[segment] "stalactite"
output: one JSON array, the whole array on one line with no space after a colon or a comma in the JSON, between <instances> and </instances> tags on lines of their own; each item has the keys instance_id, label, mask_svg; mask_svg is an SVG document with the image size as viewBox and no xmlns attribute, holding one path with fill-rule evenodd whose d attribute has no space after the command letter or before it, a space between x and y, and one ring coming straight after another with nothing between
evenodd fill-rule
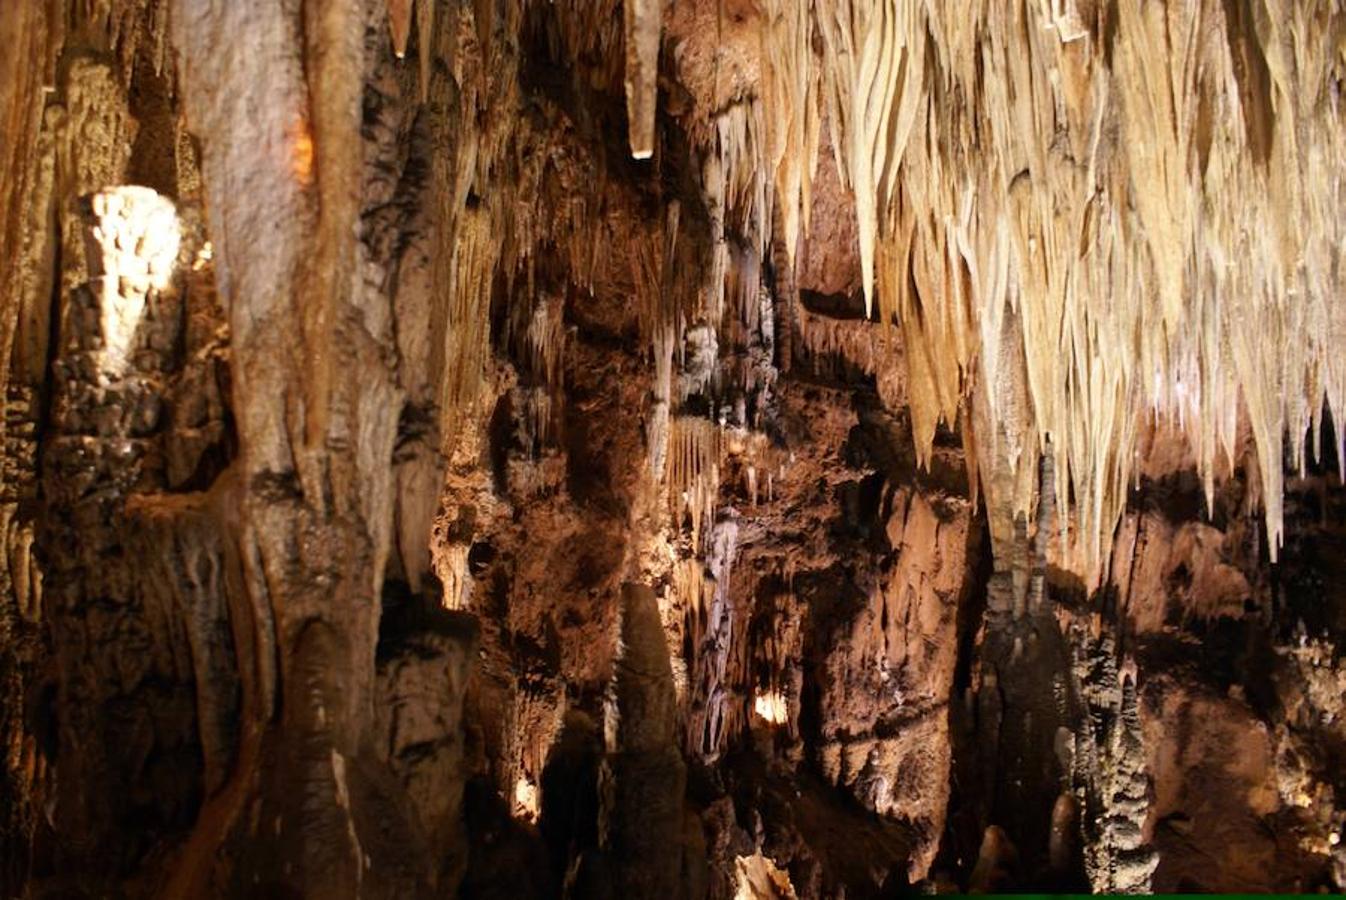
<instances>
[{"instance_id":1,"label":"stalactite","mask_svg":"<svg viewBox=\"0 0 1346 900\"><path fill-rule=\"evenodd\" d=\"M561 298L544 297L536 304L525 333L529 366L534 376L541 381L541 391L538 397L532 429L543 443L552 439L554 418L552 407L559 404L564 386L564 371L563 367L566 333L563 315L564 305Z\"/></svg>"},{"instance_id":2,"label":"stalactite","mask_svg":"<svg viewBox=\"0 0 1346 900\"><path fill-rule=\"evenodd\" d=\"M757 251L750 247L742 248L732 244L729 248L729 265L726 274L726 294L731 302L726 312L732 316L730 322L751 332L760 329L762 306L759 296L762 288L761 260Z\"/></svg>"},{"instance_id":3,"label":"stalactite","mask_svg":"<svg viewBox=\"0 0 1346 900\"><path fill-rule=\"evenodd\" d=\"M414 0L385 0L388 5L388 31L393 40L393 51L399 60L406 56L406 47L411 41L413 20L415 20L419 46L417 57L420 67L420 102L427 100L429 88L429 70L435 49L432 38L435 33L435 5L437 0L421 0L419 4Z\"/></svg>"},{"instance_id":4,"label":"stalactite","mask_svg":"<svg viewBox=\"0 0 1346 900\"><path fill-rule=\"evenodd\" d=\"M525 190L528 174L509 162L521 127L516 118L519 96L517 61L504 56L518 51L500 38L518 31L524 10L510 5L499 22L484 7L471 16L459 10L434 31L433 3L422 1L417 8L422 11L422 90L429 88L431 53L447 61L461 95L452 109L457 118L444 121L436 138L453 152L434 156L441 249L432 257L433 282L444 287L446 299L433 307L431 368L439 378L439 407L444 450L451 453L465 419L473 416L487 376L486 365L490 348L490 303L498 275L512 278L525 262L529 223L525 212L514 209L505 186ZM439 36L435 44L425 34Z\"/></svg>"},{"instance_id":5,"label":"stalactite","mask_svg":"<svg viewBox=\"0 0 1346 900\"><path fill-rule=\"evenodd\" d=\"M651 475L657 480L663 481L669 454L673 397L673 371L676 341L674 326L670 323L658 328L653 342L654 374L651 405L647 427L647 442Z\"/></svg>"},{"instance_id":6,"label":"stalactite","mask_svg":"<svg viewBox=\"0 0 1346 900\"><path fill-rule=\"evenodd\" d=\"M1346 327L1334 271L1343 134L1332 90L1342 64L1319 34L1343 14L1331 3L1302 4L1283 17L1257 7L1251 14L1208 0L1164 5L978 4L957 15L894 0L813 8L824 43L822 80L840 169L857 200L864 285L877 294L881 319L902 321L917 454L925 461L937 422L956 422L967 390L981 391L991 423L1009 420L1004 384L1022 364L1030 404L1012 414L1026 421L1020 432L982 435L979 456L1008 460L1011 483L1042 447L1056 457L1056 493L1073 501L1060 531L1068 564L1097 584L1125 498L1141 423L1154 416L1177 421L1195 448L1209 499L1219 465L1229 466L1239 410L1251 420L1265 495L1266 531L1273 558L1281 538L1282 444L1288 434L1293 464L1303 467L1305 436L1316 432L1324 407L1340 412L1343 378L1334 342ZM1017 486L1010 507L1030 516L1031 495ZM1020 337L1007 344L1004 322L1013 318ZM1114 52L1106 55L1101 36L1115 31Z\"/></svg>"},{"instance_id":7,"label":"stalactite","mask_svg":"<svg viewBox=\"0 0 1346 900\"><path fill-rule=\"evenodd\" d=\"M802 225L806 231L811 206L812 180L818 154L821 119L819 104L819 71L814 59L812 44L813 23L810 0L768 0L762 12L763 101L766 108L776 113L767 119L768 131L765 161L774 178L775 195L783 218L784 239L789 259L793 262Z\"/></svg>"},{"instance_id":8,"label":"stalactite","mask_svg":"<svg viewBox=\"0 0 1346 900\"><path fill-rule=\"evenodd\" d=\"M489 344L489 320L490 298L496 272L499 244L495 225L488 209L468 208L461 211L451 257L448 296L442 327L443 378L441 383L440 406L444 420L442 427L450 446L458 431L458 420L472 411L482 387Z\"/></svg>"},{"instance_id":9,"label":"stalactite","mask_svg":"<svg viewBox=\"0 0 1346 900\"><path fill-rule=\"evenodd\" d=\"M796 313L795 332L799 347L805 351L803 357L815 373L822 375L836 374L829 369L839 366L852 366L864 375L873 377L879 399L886 408L896 410L908 407L912 410L913 423L919 422L915 400L910 397L912 386L909 370L912 364L905 360L907 352L924 352L920 346L908 350L904 334L895 329L875 328L868 321L857 319L840 319L820 314L801 306Z\"/></svg>"},{"instance_id":10,"label":"stalactite","mask_svg":"<svg viewBox=\"0 0 1346 900\"><path fill-rule=\"evenodd\" d=\"M680 415L670 421L667 480L671 508L679 525L684 516L689 519L693 548L700 552L702 535L710 524L710 517L714 514L720 481L721 433L715 424L699 417Z\"/></svg>"},{"instance_id":11,"label":"stalactite","mask_svg":"<svg viewBox=\"0 0 1346 900\"><path fill-rule=\"evenodd\" d=\"M903 154L923 100L925 37L923 5L911 0L843 0L837 3L814 6L824 45L823 82L839 173L854 192L858 219L862 278L868 310L873 304L876 250L884 230L880 227L895 196Z\"/></svg>"},{"instance_id":12,"label":"stalactite","mask_svg":"<svg viewBox=\"0 0 1346 900\"><path fill-rule=\"evenodd\" d=\"M625 86L630 148L632 156L637 159L646 159L653 155L655 142L655 111L657 96L658 61L663 0L625 0L622 4L625 24L625 43L626 63Z\"/></svg>"},{"instance_id":13,"label":"stalactite","mask_svg":"<svg viewBox=\"0 0 1346 900\"><path fill-rule=\"evenodd\" d=\"M394 52L399 59L405 56L409 40L413 11L414 0L386 0L387 6L389 25ZM423 5L433 5L427 0L423 0Z\"/></svg>"},{"instance_id":14,"label":"stalactite","mask_svg":"<svg viewBox=\"0 0 1346 900\"><path fill-rule=\"evenodd\" d=\"M763 581L756 581L752 591L760 636L754 642L756 657L753 664L755 674L753 712L764 721L784 731L791 740L797 739L799 732L799 715L803 685L803 668L805 632L799 610L800 599L787 589L779 590L774 596L764 595Z\"/></svg>"},{"instance_id":15,"label":"stalactite","mask_svg":"<svg viewBox=\"0 0 1346 900\"><path fill-rule=\"evenodd\" d=\"M774 198L770 169L766 163L769 140L762 102L753 97L734 102L705 125L705 133L700 135L702 166L701 178L711 229L711 264L704 281L704 295L699 313L718 326L725 314L726 287L731 278L736 283L746 283L747 279L734 270L734 250L730 243L740 239L755 254L754 261L762 258L768 250Z\"/></svg>"},{"instance_id":16,"label":"stalactite","mask_svg":"<svg viewBox=\"0 0 1346 900\"><path fill-rule=\"evenodd\" d=\"M435 12L436 4L435 0L422 0L415 7L419 41L420 98L422 103L428 100L431 81L431 69L435 51L434 35L437 34ZM451 14L449 19L450 27L456 18Z\"/></svg>"}]
</instances>

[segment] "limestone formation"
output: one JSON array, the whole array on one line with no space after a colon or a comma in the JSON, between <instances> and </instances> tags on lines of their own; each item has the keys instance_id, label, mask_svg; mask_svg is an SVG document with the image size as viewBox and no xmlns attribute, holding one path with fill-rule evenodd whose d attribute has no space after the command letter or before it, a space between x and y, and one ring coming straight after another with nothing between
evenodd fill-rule
<instances>
[{"instance_id":1,"label":"limestone formation","mask_svg":"<svg viewBox=\"0 0 1346 900\"><path fill-rule=\"evenodd\" d=\"M0 767L0 895L34 897L887 897L913 890L1340 891L1346 887L1346 661L1346 264L1345 8L1336 0L84 0L0 3Z\"/></svg>"}]
</instances>

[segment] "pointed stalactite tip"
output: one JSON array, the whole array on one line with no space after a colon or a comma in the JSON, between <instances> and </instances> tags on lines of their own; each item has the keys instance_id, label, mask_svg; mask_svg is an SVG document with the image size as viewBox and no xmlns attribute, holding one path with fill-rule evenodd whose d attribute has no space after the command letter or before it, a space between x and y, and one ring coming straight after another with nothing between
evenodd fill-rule
<instances>
[{"instance_id":1,"label":"pointed stalactite tip","mask_svg":"<svg viewBox=\"0 0 1346 900\"><path fill-rule=\"evenodd\" d=\"M405 57L409 40L413 0L387 0L390 30L395 54L400 60Z\"/></svg>"}]
</instances>

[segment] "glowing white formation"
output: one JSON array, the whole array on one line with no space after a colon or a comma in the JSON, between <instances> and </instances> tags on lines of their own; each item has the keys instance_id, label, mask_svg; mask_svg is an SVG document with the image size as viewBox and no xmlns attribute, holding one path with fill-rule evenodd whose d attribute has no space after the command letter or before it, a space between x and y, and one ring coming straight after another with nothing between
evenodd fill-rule
<instances>
[{"instance_id":1,"label":"glowing white formation","mask_svg":"<svg viewBox=\"0 0 1346 900\"><path fill-rule=\"evenodd\" d=\"M92 208L97 221L92 234L99 248L97 281L105 366L117 373L123 371L150 293L167 289L171 284L176 268L181 236L176 210L171 201L147 187L119 186L106 189L92 196Z\"/></svg>"},{"instance_id":2,"label":"glowing white formation","mask_svg":"<svg viewBox=\"0 0 1346 900\"><path fill-rule=\"evenodd\" d=\"M778 691L772 691L760 694L754 698L754 711L758 717L774 725L783 725L788 723L788 709L786 699L783 694Z\"/></svg>"},{"instance_id":3,"label":"glowing white formation","mask_svg":"<svg viewBox=\"0 0 1346 900\"><path fill-rule=\"evenodd\" d=\"M528 777L521 776L515 781L514 802L514 816L531 821L536 821L540 812L538 789Z\"/></svg>"}]
</instances>

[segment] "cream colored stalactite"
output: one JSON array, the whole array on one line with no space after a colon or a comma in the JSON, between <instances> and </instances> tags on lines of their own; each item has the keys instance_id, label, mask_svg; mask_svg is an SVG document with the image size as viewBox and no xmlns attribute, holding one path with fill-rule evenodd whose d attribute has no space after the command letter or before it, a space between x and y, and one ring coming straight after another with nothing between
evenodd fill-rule
<instances>
[{"instance_id":1,"label":"cream colored stalactite","mask_svg":"<svg viewBox=\"0 0 1346 900\"><path fill-rule=\"evenodd\" d=\"M539 397L533 425L534 432L544 443L552 440L552 404L559 399L564 386L564 353L566 342L566 330L564 320L564 301L558 297L543 297L536 303L525 336L531 371L542 380L547 390Z\"/></svg>"},{"instance_id":2,"label":"cream colored stalactite","mask_svg":"<svg viewBox=\"0 0 1346 900\"><path fill-rule=\"evenodd\" d=\"M938 73L946 89L954 84L971 85L975 83L982 50L981 31L987 15L987 5L1002 0L968 0L964 3L927 2L926 6L928 30L932 38L934 57L926 71Z\"/></svg>"},{"instance_id":3,"label":"cream colored stalactite","mask_svg":"<svg viewBox=\"0 0 1346 900\"><path fill-rule=\"evenodd\" d=\"M1210 143L1197 159L1202 185L1200 216L1202 235L1198 242L1190 316L1192 336L1173 357L1174 379L1166 380L1154 371L1149 403L1156 413L1166 412L1189 436L1201 475L1208 510L1213 507L1218 450L1227 468L1233 467L1240 389L1226 339L1226 311L1244 300L1231 292L1244 290L1231 278L1237 255L1245 251L1236 233L1240 226L1231 215L1241 212L1248 204L1231 202L1229 184L1260 190L1261 175L1244 161L1246 127L1239 87L1233 76L1228 46L1223 42L1208 42L1202 64Z\"/></svg>"},{"instance_id":4,"label":"cream colored stalactite","mask_svg":"<svg viewBox=\"0 0 1346 900\"><path fill-rule=\"evenodd\" d=\"M1196 267L1196 289L1193 295L1195 376L1183 380L1196 395L1199 422L1185 421L1180 399L1165 388L1167 383L1156 374L1151 404L1158 410L1179 411L1179 419L1192 441L1201 471L1208 508L1213 504L1217 445L1223 449L1226 463L1233 468L1237 421L1241 409L1249 416L1260 453L1270 439L1261 424L1266 419L1265 396L1261 389L1248 391L1245 375L1250 373L1250 349L1238 333L1243 329L1237 319L1247 315L1259 319L1262 304L1247 292L1257 289L1247 278L1251 271L1244 257L1250 253L1260 257L1254 266L1261 268L1259 240L1240 231L1263 214L1250 210L1253 194L1266 195L1265 173L1247 165L1246 122L1227 53L1208 61L1212 130L1203 173L1202 230ZM1231 185L1239 185L1240 201L1230 196ZM1279 470L1281 455L1276 451L1276 465ZM1257 229L1264 237L1266 228Z\"/></svg>"},{"instance_id":5,"label":"cream colored stalactite","mask_svg":"<svg viewBox=\"0 0 1346 900\"><path fill-rule=\"evenodd\" d=\"M729 312L733 313L733 322L753 333L759 328L762 316L760 293L762 289L761 259L756 250L750 247L744 248L732 247L730 252L731 265L727 273L725 290L727 298L730 302Z\"/></svg>"},{"instance_id":6,"label":"cream colored stalactite","mask_svg":"<svg viewBox=\"0 0 1346 900\"><path fill-rule=\"evenodd\" d=\"M710 266L706 277L702 302L705 313L718 323L717 312L722 311L729 256L725 231L727 180L725 160L715 147L702 157L702 181L710 233Z\"/></svg>"},{"instance_id":7,"label":"cream colored stalactite","mask_svg":"<svg viewBox=\"0 0 1346 900\"><path fill-rule=\"evenodd\" d=\"M496 224L486 208L475 208L461 211L450 267L443 351L444 366L440 398L442 425L446 449L451 448L463 416L469 415L481 390L489 346L489 318L491 287L496 269L499 249Z\"/></svg>"},{"instance_id":8,"label":"cream colored stalactite","mask_svg":"<svg viewBox=\"0 0 1346 900\"><path fill-rule=\"evenodd\" d=\"M1341 286L1334 281L1346 267L1346 249L1342 232L1342 211L1346 204L1346 128L1336 115L1324 114L1325 126L1333 132L1334 138L1323 147L1310 148L1310 165L1308 183L1326 185L1326 190L1310 192L1307 199L1313 239L1306 257L1306 290L1328 307L1323 311L1327 325L1320 335L1323 346L1328 349L1321 362L1321 380L1323 396L1334 417L1339 479L1346 483L1346 354L1340 349L1346 346L1346 298L1342 297ZM1315 410L1315 425L1321 422L1321 402ZM1320 427L1315 427L1315 455Z\"/></svg>"},{"instance_id":9,"label":"cream colored stalactite","mask_svg":"<svg viewBox=\"0 0 1346 900\"><path fill-rule=\"evenodd\" d=\"M1270 158L1256 158L1241 107L1258 99L1240 96L1221 3L1122 4L1112 72L1084 21L1063 4L986 4L957 19L930 11L935 51L924 141L912 140L904 162L895 258L878 291L892 293L903 324L918 444L925 444L947 411L952 386L972 373L986 405L976 442L988 493L1012 489L1019 514L1032 508L1019 476L1040 447L1053 454L1056 496L1074 498L1061 535L1067 565L1098 580L1134 466L1139 428L1149 416L1171 422L1190 436L1210 499L1217 471L1231 468L1240 407L1251 422L1265 494L1268 536L1274 549L1280 531L1283 441L1299 466L1324 405L1337 411L1344 387L1339 345L1346 331L1337 285L1343 135L1327 84L1341 61L1321 37L1328 5L1306 4L1281 17L1254 16L1271 80ZM960 355L947 312L959 309L964 278L974 347ZM1009 313L1022 333L1020 349L1004 341ZM1021 406L1014 384L1022 364L1031 402ZM970 82L972 52L984 75ZM956 374L950 358L968 361Z\"/></svg>"},{"instance_id":10,"label":"cream colored stalactite","mask_svg":"<svg viewBox=\"0 0 1346 900\"><path fill-rule=\"evenodd\" d=\"M1081 223L1079 280L1064 323L1066 336L1058 351L1069 363L1050 430L1054 459L1055 495L1063 505L1074 492L1073 516L1059 518L1063 552L1068 568L1087 574L1091 587L1102 577L1101 562L1110 548L1110 537L1124 507L1139 426L1144 416L1140 388L1143 372L1130 351L1145 325L1137 315L1142 288L1129 278L1140 255L1117 238L1122 227L1119 212L1101 197Z\"/></svg>"},{"instance_id":11,"label":"cream colored stalactite","mask_svg":"<svg viewBox=\"0 0 1346 900\"><path fill-rule=\"evenodd\" d=\"M702 636L700 624L704 613L714 592L714 584L708 577L703 559L696 555L677 560L672 571L673 593L683 601L684 607L693 613L688 618L693 645L698 645ZM686 691L686 661L683 659L683 674L684 684L682 690Z\"/></svg>"},{"instance_id":12,"label":"cream colored stalactite","mask_svg":"<svg viewBox=\"0 0 1346 900\"><path fill-rule=\"evenodd\" d=\"M637 285L643 330L649 342L654 364L651 405L647 420L647 451L651 474L655 483L662 486L668 473L673 408L684 398L674 396L674 360L681 362L685 323L685 316L670 282L678 276L667 262L677 257L681 207L676 201L669 205L663 224L663 233L654 239L637 240L632 248L633 281Z\"/></svg>"},{"instance_id":13,"label":"cream colored stalactite","mask_svg":"<svg viewBox=\"0 0 1346 900\"><path fill-rule=\"evenodd\" d=\"M1124 281L1117 280L1109 263L1113 230L1098 225L1109 221L1110 207L1106 199L1094 195L1092 159L1075 160L1057 151L1038 154L1033 184L1020 179L1011 191L1015 256L1020 277L1019 308L1023 318L1026 366L1040 446L1054 456L1055 497L1070 497L1069 486L1074 484L1076 537L1087 561L1098 560L1103 532L1110 533L1126 493L1115 489L1129 460L1130 443L1125 437L1133 363L1127 350L1136 328ZM1095 77L1096 128L1107 103L1100 78ZM1053 120L1020 122L1020 141L1028 137L1026 129L1052 128ZM1045 97L1039 102L1050 111L1053 97ZM1067 540L1066 523L1062 521L1060 538Z\"/></svg>"},{"instance_id":14,"label":"cream colored stalactite","mask_svg":"<svg viewBox=\"0 0 1346 900\"><path fill-rule=\"evenodd\" d=\"M972 302L967 286L975 277L963 255L964 221L947 211L970 214L971 191L946 174L943 160L935 151L939 138L939 123L931 115L924 134L908 149L907 175L878 252L878 302L881 324L886 329L894 320L901 322L913 433L919 465L928 465L938 424L956 422L974 346L972 331Z\"/></svg>"},{"instance_id":15,"label":"cream colored stalactite","mask_svg":"<svg viewBox=\"0 0 1346 900\"><path fill-rule=\"evenodd\" d=\"M1092 41L1086 34L1069 43L1039 20L1027 22L1028 52L1008 52L1010 84L1032 86L1015 92L1007 147L1028 166L1011 184L1010 203L1029 389L1041 449L1053 454L1054 496L1074 499L1072 517L1061 517L1059 551L1068 567L1087 575L1090 585L1098 582L1110 537L1124 504L1139 418L1141 372L1148 367L1163 373L1159 380L1167 384L1172 371L1162 320L1146 321L1146 288L1135 282L1138 266L1147 264L1120 238L1130 226L1115 206L1109 165L1118 159L1099 146L1106 121L1114 113L1102 60L1079 57ZM1138 365L1133 347L1148 334L1153 336ZM1060 133L1069 136L1048 145L1041 135Z\"/></svg>"},{"instance_id":16,"label":"cream colored stalactite","mask_svg":"<svg viewBox=\"0 0 1346 900\"><path fill-rule=\"evenodd\" d=\"M805 308L800 308L797 313L797 332L800 343L814 357L837 356L845 359L868 375L877 375L882 360L876 350L876 342L869 330L857 327L854 323L815 313Z\"/></svg>"},{"instance_id":17,"label":"cream colored stalactite","mask_svg":"<svg viewBox=\"0 0 1346 900\"><path fill-rule=\"evenodd\" d=\"M896 194L903 151L924 103L926 29L924 4L918 0L839 0L815 8L824 48L823 80L839 170L845 183L853 190L856 203L862 274L867 310L872 308L877 252L881 223L886 219Z\"/></svg>"},{"instance_id":18,"label":"cream colored stalactite","mask_svg":"<svg viewBox=\"0 0 1346 900\"><path fill-rule=\"evenodd\" d=\"M1346 392L1346 356L1340 351L1346 338L1346 304L1339 284L1333 282L1342 270L1343 229L1341 223L1346 196L1346 128L1343 124L1336 87L1341 78L1342 54L1339 46L1323 45L1322 23L1328 10L1340 8L1323 2L1296 7L1287 38L1296 60L1297 84L1291 86L1301 119L1309 121L1308 138L1293 144L1298 151L1301 186L1295 197L1298 203L1294 224L1300 226L1303 239L1299 282L1303 293L1311 302L1308 332L1316 344L1311 369L1304 374L1309 384L1310 410L1316 453L1324 402L1335 414L1340 474L1346 474ZM1306 461L1302 445L1297 448L1297 460L1301 471ZM1283 141L1287 146L1295 134L1287 132ZM1291 98L1280 98L1281 106Z\"/></svg>"},{"instance_id":19,"label":"cream colored stalactite","mask_svg":"<svg viewBox=\"0 0 1346 900\"><path fill-rule=\"evenodd\" d=\"M726 286L744 283L743 275L732 271L731 239L737 236L754 249L759 259L766 255L771 237L772 206L774 195L768 160L769 133L764 117L765 103L755 98L748 98L735 103L716 115L702 139L701 168L702 189L710 226L711 261L704 281L700 308L682 311L687 319L704 318L718 327L725 317ZM742 305L740 296L735 298L736 307Z\"/></svg>"},{"instance_id":20,"label":"cream colored stalactite","mask_svg":"<svg viewBox=\"0 0 1346 900\"><path fill-rule=\"evenodd\" d=\"M947 286L940 273L930 272L925 255L917 255L913 243L926 235L910 215L911 207L905 205L891 239L878 245L878 265L879 305L883 328L890 328L894 314L902 320L908 396L917 461L922 466L928 465L937 427L949 408L948 397L953 394L952 408L956 414L960 382L956 357L946 353L939 327L940 311L957 300L945 303L941 291ZM921 302L926 296L933 299L928 305ZM947 378L950 367L953 371L953 379Z\"/></svg>"},{"instance_id":21,"label":"cream colored stalactite","mask_svg":"<svg viewBox=\"0 0 1346 900\"><path fill-rule=\"evenodd\" d=\"M1263 19L1257 32L1271 80L1268 110L1256 110L1257 94L1236 77L1227 51L1202 62L1224 78L1208 87L1208 93L1225 104L1222 128L1212 138L1204 181L1203 218L1199 243L1206 251L1197 300L1214 308L1213 323L1223 355L1202 362L1227 380L1212 418L1230 423L1238 411L1227 406L1239 400L1249 419L1256 449L1270 552L1275 559L1282 531L1283 458L1287 436L1293 465L1302 470L1306 461L1306 442L1327 401L1340 410L1323 382L1341 354L1331 339L1343 316L1339 286L1332 282L1334 247L1340 246L1341 177L1321 165L1324 159L1341 158L1342 137L1325 59L1337 55L1321 43L1307 39L1308 25L1326 7L1310 4L1292 11L1284 24ZM1275 112L1266 165L1248 165L1256 116ZM1241 87L1250 90L1242 105L1231 102ZM1251 111L1250 121L1242 121L1242 111Z\"/></svg>"},{"instance_id":22,"label":"cream colored stalactite","mask_svg":"<svg viewBox=\"0 0 1346 900\"><path fill-rule=\"evenodd\" d=\"M1089 196L1083 164L1044 145L1040 135L1057 132L1057 116L1065 113L1059 79L1053 78L1059 43L1053 33L1018 5L1001 5L987 12L985 48L987 132L993 163L976 193L979 208L971 216L996 236L990 254L980 253L978 266L1005 267L1010 279L997 308L977 303L982 319L983 355L991 421L1005 423L1005 447L997 433L989 436L996 451L1006 455L1007 479L1014 492L1013 498L997 498L995 487L987 485L988 501L1007 505L1016 516L1032 516L1032 492L1026 488L1037 468L1037 452L1049 446L1057 456L1068 455L1071 442L1062 429L1068 394L1059 388L1070 377L1067 322L1074 298L1071 294L1084 202ZM1004 328L1009 324L1021 334L1022 349L1006 344ZM1053 469L1064 476L1070 468L1060 464Z\"/></svg>"},{"instance_id":23,"label":"cream colored stalactite","mask_svg":"<svg viewBox=\"0 0 1346 900\"><path fill-rule=\"evenodd\" d=\"M654 368L655 372L650 413L647 426L649 463L652 476L658 481L664 478L669 450L673 385L673 364L676 345L676 333L672 324L667 323L658 326L653 342Z\"/></svg>"},{"instance_id":24,"label":"cream colored stalactite","mask_svg":"<svg viewBox=\"0 0 1346 900\"><path fill-rule=\"evenodd\" d=\"M702 536L711 524L720 482L721 436L718 426L706 419L690 416L675 416L670 421L667 478L671 508L679 523L684 515L690 518L692 546L697 554L702 553Z\"/></svg>"},{"instance_id":25,"label":"cream colored stalactite","mask_svg":"<svg viewBox=\"0 0 1346 900\"><path fill-rule=\"evenodd\" d=\"M1126 164L1134 187L1132 198L1149 247L1163 326L1170 338L1179 339L1186 322L1189 265L1195 254L1193 221L1197 210L1192 145L1197 108L1195 84L1198 43L1207 0L1183 0L1171 3L1118 3L1118 37L1114 49L1115 80L1124 112L1122 120Z\"/></svg>"},{"instance_id":26,"label":"cream colored stalactite","mask_svg":"<svg viewBox=\"0 0 1346 900\"><path fill-rule=\"evenodd\" d=\"M441 580L443 587L441 602L444 608L452 610L463 610L470 609L472 579L469 573L467 556L471 546L466 543L448 543L438 551L436 562L436 574Z\"/></svg>"},{"instance_id":27,"label":"cream colored stalactite","mask_svg":"<svg viewBox=\"0 0 1346 900\"><path fill-rule=\"evenodd\" d=\"M767 0L763 10L762 58L763 64L762 85L765 107L775 114L767 118L768 129L766 159L774 180L776 201L780 206L787 252L793 262L802 225L806 231L811 203L812 183L819 148L820 122L818 73L812 46L813 21L810 15L811 0Z\"/></svg>"},{"instance_id":28,"label":"cream colored stalactite","mask_svg":"<svg viewBox=\"0 0 1346 900\"><path fill-rule=\"evenodd\" d=\"M726 223L733 226L753 246L764 249L769 240L774 198L766 164L767 132L763 102L753 99L735 104L717 117L716 124L716 137L725 177L724 213Z\"/></svg>"},{"instance_id":29,"label":"cream colored stalactite","mask_svg":"<svg viewBox=\"0 0 1346 900\"><path fill-rule=\"evenodd\" d=\"M1016 521L1031 515L1037 484L1038 455L1023 356L1022 330L1007 298L993 307L980 324L982 338L991 349L982 354L982 366L975 374L970 398L971 414L968 418L975 441L975 458L982 492L985 498L988 519L997 566L1009 565L1016 537Z\"/></svg>"},{"instance_id":30,"label":"cream colored stalactite","mask_svg":"<svg viewBox=\"0 0 1346 900\"><path fill-rule=\"evenodd\" d=\"M1339 112L1323 117L1318 114L1324 102L1334 105L1331 73L1322 68L1325 60L1340 53L1325 40L1327 22L1317 15L1329 11L1331 4L1310 2L1283 7L1276 3L1253 13L1258 39L1271 81L1268 115L1272 116L1270 156L1265 167L1265 196L1273 217L1262 222L1262 229L1275 239L1274 258L1283 279L1293 278L1309 233L1306 228L1306 194L1326 187L1306 180L1307 170L1306 151L1315 146L1321 148L1330 144L1331 119L1339 119ZM1314 222L1321 227L1331 222Z\"/></svg>"}]
</instances>

